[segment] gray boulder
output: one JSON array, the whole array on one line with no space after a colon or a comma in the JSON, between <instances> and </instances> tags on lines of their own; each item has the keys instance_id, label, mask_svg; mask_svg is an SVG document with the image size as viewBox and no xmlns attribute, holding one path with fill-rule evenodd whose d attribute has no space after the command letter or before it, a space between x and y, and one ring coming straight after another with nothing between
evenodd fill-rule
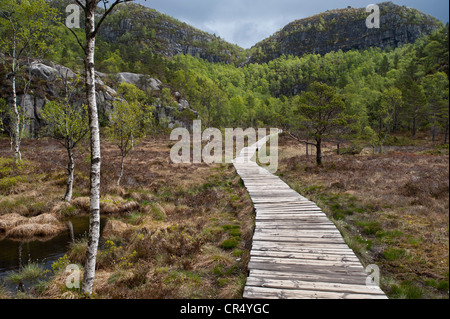
<instances>
[{"instance_id":1,"label":"gray boulder","mask_svg":"<svg viewBox=\"0 0 450 319\"><path fill-rule=\"evenodd\" d=\"M161 81L150 77L146 75L127 72L117 73L118 81L121 83L126 83L135 85L137 87L142 90L146 90L149 89L153 91L160 91L162 86L162 85Z\"/></svg>"}]
</instances>

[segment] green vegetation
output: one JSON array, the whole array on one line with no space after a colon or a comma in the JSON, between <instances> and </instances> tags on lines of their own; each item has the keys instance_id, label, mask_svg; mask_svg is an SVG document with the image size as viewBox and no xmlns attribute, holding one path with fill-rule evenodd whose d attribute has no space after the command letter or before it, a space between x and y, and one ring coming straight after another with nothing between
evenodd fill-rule
<instances>
[{"instance_id":1,"label":"green vegetation","mask_svg":"<svg viewBox=\"0 0 450 319\"><path fill-rule=\"evenodd\" d=\"M383 152L383 146L388 145L391 140L391 135L400 132L409 132L413 137L419 132L426 132L434 139L447 143L448 136L448 27L444 27L428 37L424 37L414 44L409 44L397 49L384 51L374 48L364 51L332 52L322 56L309 54L301 57L284 56L264 64L250 64L240 68L230 64L215 64L187 55L180 55L167 62L166 72L158 76L166 79L170 86L187 97L205 122L219 127L260 126L277 126L289 131L296 131L294 117L298 107L298 96L315 81L324 83L333 88L344 102L343 115L352 119L349 124L328 137L328 141L339 143L356 138ZM436 52L427 49L432 42ZM208 104L199 98L207 96Z\"/></svg>"},{"instance_id":2,"label":"green vegetation","mask_svg":"<svg viewBox=\"0 0 450 319\"><path fill-rule=\"evenodd\" d=\"M107 136L112 142L116 144L120 151L121 155L121 166L119 177L117 181L117 186L119 186L124 170L124 163L125 157L127 157L134 147L144 135L149 122L143 108L139 102L135 101L120 101L114 103L114 108L110 115L109 124L106 131Z\"/></svg>"}]
</instances>

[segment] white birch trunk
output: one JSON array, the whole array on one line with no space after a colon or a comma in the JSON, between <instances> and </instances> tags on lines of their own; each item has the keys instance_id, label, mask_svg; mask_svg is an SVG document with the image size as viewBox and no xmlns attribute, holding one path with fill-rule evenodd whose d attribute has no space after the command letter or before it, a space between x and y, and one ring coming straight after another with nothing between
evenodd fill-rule
<instances>
[{"instance_id":1,"label":"white birch trunk","mask_svg":"<svg viewBox=\"0 0 450 319\"><path fill-rule=\"evenodd\" d=\"M63 201L68 202L70 202L72 198L73 185L74 175L74 171L75 165L73 151L70 147L67 149L68 153L68 160L69 158L68 167L68 178L66 187L66 191L63 198Z\"/></svg>"},{"instance_id":2,"label":"white birch trunk","mask_svg":"<svg viewBox=\"0 0 450 319\"><path fill-rule=\"evenodd\" d=\"M13 74L12 79L13 107L15 116L14 131L14 159L16 162L21 161L20 142L20 115L17 104L16 80L16 62L14 57L13 59L13 63L12 72ZM14 49L14 55L15 57L15 47Z\"/></svg>"},{"instance_id":3,"label":"white birch trunk","mask_svg":"<svg viewBox=\"0 0 450 319\"><path fill-rule=\"evenodd\" d=\"M90 3L86 2L86 6L90 6L86 10L86 56L85 60L86 76L86 84L89 120L91 155L90 190L90 223L88 243L86 254L86 262L82 288L82 293L92 294L95 276L95 270L97 253L100 234L100 170L101 164L100 141L97 104L96 105L95 90L94 57L95 49L95 21L94 17L95 7L95 0Z\"/></svg>"},{"instance_id":4,"label":"white birch trunk","mask_svg":"<svg viewBox=\"0 0 450 319\"><path fill-rule=\"evenodd\" d=\"M118 180L117 181L117 186L120 186L120 183L123 176L124 168L124 160L125 156L122 151L121 158L121 168Z\"/></svg>"}]
</instances>

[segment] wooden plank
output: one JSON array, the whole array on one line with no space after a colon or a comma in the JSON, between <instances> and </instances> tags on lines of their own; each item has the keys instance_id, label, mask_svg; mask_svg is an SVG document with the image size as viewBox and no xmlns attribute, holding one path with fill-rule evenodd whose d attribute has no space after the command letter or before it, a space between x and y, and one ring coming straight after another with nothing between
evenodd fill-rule
<instances>
[{"instance_id":1,"label":"wooden plank","mask_svg":"<svg viewBox=\"0 0 450 319\"><path fill-rule=\"evenodd\" d=\"M312 230L334 230L337 228L333 225L328 223L324 224L304 223L290 223L288 222L284 223L283 220L275 222L273 221L266 221L262 220L256 222L255 229L274 229L281 230L285 229Z\"/></svg>"},{"instance_id":2,"label":"wooden plank","mask_svg":"<svg viewBox=\"0 0 450 319\"><path fill-rule=\"evenodd\" d=\"M322 251L318 252L289 252L271 251L267 251L257 250L253 249L250 253L251 256L260 257L271 257L291 259L313 259L332 261L336 262L339 261L351 261L359 263L359 259L355 256L350 255L334 254L328 254Z\"/></svg>"},{"instance_id":3,"label":"wooden plank","mask_svg":"<svg viewBox=\"0 0 450 319\"><path fill-rule=\"evenodd\" d=\"M263 263L279 265L279 264L288 265L311 266L309 265L320 266L326 266L334 268L338 268L341 267L345 268L350 267L348 268L354 267L358 269L358 271L364 271L364 270L359 261L356 261L344 258L338 261L315 258L317 259L292 258L284 258L268 256L251 256L250 262L257 263Z\"/></svg>"},{"instance_id":4,"label":"wooden plank","mask_svg":"<svg viewBox=\"0 0 450 319\"><path fill-rule=\"evenodd\" d=\"M246 284L248 286L268 288L276 288L285 289L304 290L319 291L340 292L344 292L357 294L384 295L381 289L377 287L369 287L365 285L349 284L344 283L324 282L316 282L306 281L287 279L278 279L255 277L249 277Z\"/></svg>"},{"instance_id":5,"label":"wooden plank","mask_svg":"<svg viewBox=\"0 0 450 319\"><path fill-rule=\"evenodd\" d=\"M331 237L319 238L304 236L266 236L262 234L256 233L254 235L254 241L258 241L281 242L290 242L295 243L299 242L308 243L313 243L330 244L341 243L345 244L344 240L340 237L341 238Z\"/></svg>"},{"instance_id":6,"label":"wooden plank","mask_svg":"<svg viewBox=\"0 0 450 319\"><path fill-rule=\"evenodd\" d=\"M322 274L327 274L333 276L339 277L343 275L349 276L362 277L366 278L367 277L362 266L358 267L338 265L334 266L329 264L323 265L310 265L282 263L270 263L264 260L260 260L258 261L250 261L248 267L250 270L255 269L271 271L288 272L300 272Z\"/></svg>"},{"instance_id":7,"label":"wooden plank","mask_svg":"<svg viewBox=\"0 0 450 319\"><path fill-rule=\"evenodd\" d=\"M320 229L316 228L310 229L304 229L286 228L282 229L266 228L262 228L260 227L255 229L255 233L274 236L303 236L308 235L312 237L318 237L329 236L333 237L336 236L341 237L340 232L335 229Z\"/></svg>"},{"instance_id":8,"label":"wooden plank","mask_svg":"<svg viewBox=\"0 0 450 319\"><path fill-rule=\"evenodd\" d=\"M293 243L275 242L259 241L255 241L252 245L253 249L258 250L265 250L291 252L301 252L308 251L313 252L318 251L327 252L329 253L334 252L342 254L349 254L354 255L354 253L345 243L341 243L333 245L326 245L326 246L321 243Z\"/></svg>"},{"instance_id":9,"label":"wooden plank","mask_svg":"<svg viewBox=\"0 0 450 319\"><path fill-rule=\"evenodd\" d=\"M259 239L256 235L260 235L266 237L271 237L282 238L286 237L289 238L293 238L296 242L304 238L308 238L337 239L342 240L341 234L334 231L323 232L321 231L314 231L310 232L294 230L285 230L281 231L267 230L259 230L259 229L254 232L256 238L254 239Z\"/></svg>"},{"instance_id":10,"label":"wooden plank","mask_svg":"<svg viewBox=\"0 0 450 319\"><path fill-rule=\"evenodd\" d=\"M318 222L322 222L322 224L329 224L329 222L326 217L325 215L321 215L310 213L294 214L290 213L290 214L287 213L282 215L278 214L270 214L258 213L260 214L256 214L255 219L258 220L282 220L280 219L287 220L300 220L304 222L312 222L310 223Z\"/></svg>"},{"instance_id":11,"label":"wooden plank","mask_svg":"<svg viewBox=\"0 0 450 319\"><path fill-rule=\"evenodd\" d=\"M244 298L249 299L388 299L383 295L361 294L356 294L344 292L328 292L322 291L300 290L291 290L270 288L256 287L246 287L244 293Z\"/></svg>"},{"instance_id":12,"label":"wooden plank","mask_svg":"<svg viewBox=\"0 0 450 319\"><path fill-rule=\"evenodd\" d=\"M310 273L306 272L295 272L281 271L271 270L251 269L250 274L248 278L256 277L260 277L265 279L288 280L295 280L315 282L330 282L351 284L360 285L364 285L366 282L366 278L359 276L352 276L333 274L324 274L313 272Z\"/></svg>"},{"instance_id":13,"label":"wooden plank","mask_svg":"<svg viewBox=\"0 0 450 319\"><path fill-rule=\"evenodd\" d=\"M258 213L275 214L296 214L309 213L318 214L322 213L324 214L320 208L316 207L296 207L290 208L286 207L282 208L278 208L260 207L259 205L255 204L255 208L257 215Z\"/></svg>"},{"instance_id":14,"label":"wooden plank","mask_svg":"<svg viewBox=\"0 0 450 319\"><path fill-rule=\"evenodd\" d=\"M330 274L328 273L306 272L296 272L271 270L257 269L252 269L248 272L250 273L249 277L256 277L276 279L283 280L281 279L290 280L296 280L318 282L331 282L353 284L362 285L366 283L366 277L359 275L353 276L349 276L344 274L334 273Z\"/></svg>"}]
</instances>

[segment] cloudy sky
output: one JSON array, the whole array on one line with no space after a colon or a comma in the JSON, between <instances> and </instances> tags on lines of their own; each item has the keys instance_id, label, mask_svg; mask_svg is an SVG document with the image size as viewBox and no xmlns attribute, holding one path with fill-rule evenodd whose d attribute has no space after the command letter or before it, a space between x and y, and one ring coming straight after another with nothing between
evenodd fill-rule
<instances>
[{"instance_id":1,"label":"cloudy sky","mask_svg":"<svg viewBox=\"0 0 450 319\"><path fill-rule=\"evenodd\" d=\"M365 7L370 4L382 2L384 0L373 1L367 0L245 0L138 0L136 1L189 24L204 31L215 34L228 41L239 45L244 48L248 48L279 30L290 22L332 9L343 8L350 6L360 8ZM449 22L449 0L392 0L396 4L415 8L432 15L444 22Z\"/></svg>"}]
</instances>

